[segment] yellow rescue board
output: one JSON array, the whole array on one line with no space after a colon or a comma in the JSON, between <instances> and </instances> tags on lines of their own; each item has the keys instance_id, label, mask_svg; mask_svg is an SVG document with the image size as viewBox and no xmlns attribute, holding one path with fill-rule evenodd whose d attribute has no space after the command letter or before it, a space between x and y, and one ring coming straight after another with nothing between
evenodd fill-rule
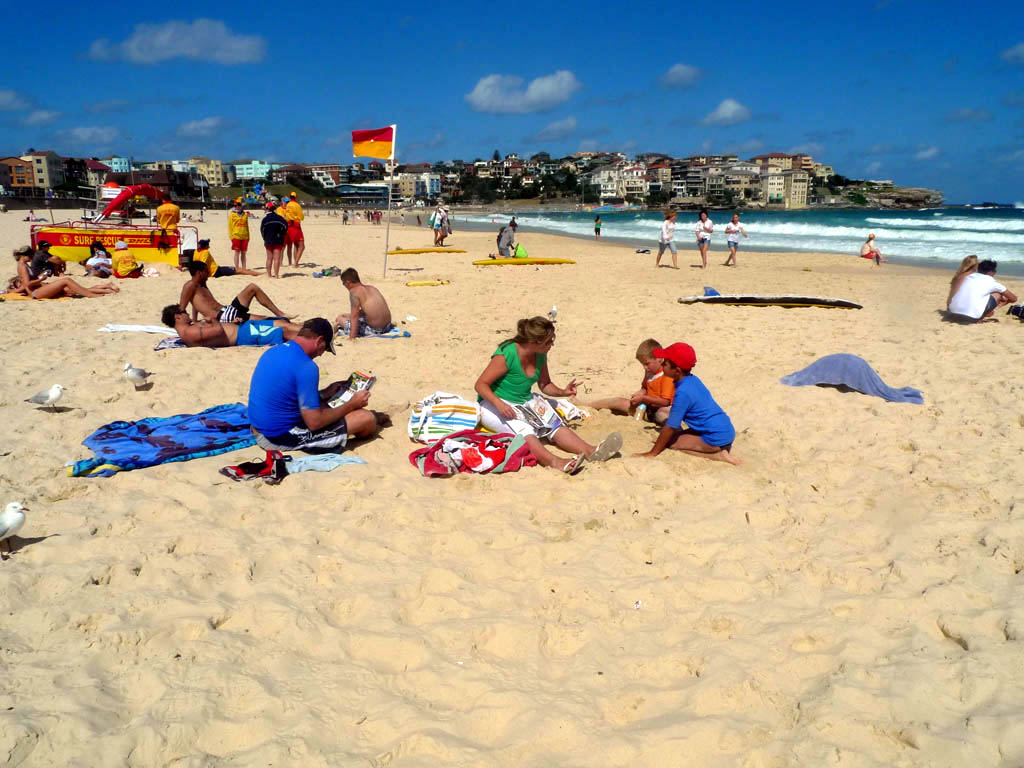
<instances>
[{"instance_id":1,"label":"yellow rescue board","mask_svg":"<svg viewBox=\"0 0 1024 768\"><path fill-rule=\"evenodd\" d=\"M388 255L414 254L435 253L466 253L467 250L443 248L423 248L421 249L400 249L387 251Z\"/></svg>"},{"instance_id":2,"label":"yellow rescue board","mask_svg":"<svg viewBox=\"0 0 1024 768\"><path fill-rule=\"evenodd\" d=\"M569 264L575 264L574 260L559 258L500 258L472 261L473 265L481 266L494 265L546 265Z\"/></svg>"},{"instance_id":3,"label":"yellow rescue board","mask_svg":"<svg viewBox=\"0 0 1024 768\"><path fill-rule=\"evenodd\" d=\"M406 283L407 286L412 287L440 286L450 284L450 280L421 280L417 281L410 281Z\"/></svg>"}]
</instances>

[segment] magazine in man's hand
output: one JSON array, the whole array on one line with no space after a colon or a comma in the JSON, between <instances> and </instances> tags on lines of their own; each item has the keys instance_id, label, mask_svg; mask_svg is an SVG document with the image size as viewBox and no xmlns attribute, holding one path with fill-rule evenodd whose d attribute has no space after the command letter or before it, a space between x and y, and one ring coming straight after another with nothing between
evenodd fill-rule
<instances>
[{"instance_id":1,"label":"magazine in man's hand","mask_svg":"<svg viewBox=\"0 0 1024 768\"><path fill-rule=\"evenodd\" d=\"M347 386L334 396L327 404L331 407L337 407L349 401L356 392L363 390L368 390L372 388L376 381L377 377L357 371L352 373L347 382Z\"/></svg>"}]
</instances>

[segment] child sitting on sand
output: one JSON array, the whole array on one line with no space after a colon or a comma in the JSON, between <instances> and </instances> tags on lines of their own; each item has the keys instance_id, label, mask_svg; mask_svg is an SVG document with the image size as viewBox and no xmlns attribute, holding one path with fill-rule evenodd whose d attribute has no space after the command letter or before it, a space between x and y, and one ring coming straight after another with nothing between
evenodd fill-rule
<instances>
[{"instance_id":1,"label":"child sitting on sand","mask_svg":"<svg viewBox=\"0 0 1024 768\"><path fill-rule=\"evenodd\" d=\"M654 445L649 451L637 456L656 457L667 447L710 459L723 461L736 465L743 463L731 456L730 452L735 436L735 430L728 416L714 400L705 386L691 371L696 363L695 351L690 345L676 342L668 347L653 350L653 357L664 360L663 367L665 375L675 382L675 392L669 416ZM682 428L683 421L687 426L686 430Z\"/></svg>"},{"instance_id":2,"label":"child sitting on sand","mask_svg":"<svg viewBox=\"0 0 1024 768\"><path fill-rule=\"evenodd\" d=\"M661 361L654 357L653 351L661 347L659 341L649 338L641 343L636 352L636 358L644 368L644 376L639 390L629 397L614 397L601 399L588 404L594 409L607 409L619 414L632 414L642 407L647 420L662 425L668 417L675 390L675 382L664 374Z\"/></svg>"}]
</instances>

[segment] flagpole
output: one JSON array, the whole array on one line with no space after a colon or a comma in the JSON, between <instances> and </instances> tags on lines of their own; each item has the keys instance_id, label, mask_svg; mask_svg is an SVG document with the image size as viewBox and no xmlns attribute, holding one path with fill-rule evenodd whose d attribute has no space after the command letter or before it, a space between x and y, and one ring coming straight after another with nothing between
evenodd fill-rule
<instances>
[{"instance_id":1,"label":"flagpole","mask_svg":"<svg viewBox=\"0 0 1024 768\"><path fill-rule=\"evenodd\" d=\"M397 136L397 124L390 125L392 132L391 157L387 160L388 181L387 185L388 205L386 231L384 259L384 271L383 278L387 277L390 226L391 218L391 202L394 178L393 177L395 165L394 161L395 155L395 147Z\"/></svg>"},{"instance_id":2,"label":"flagpole","mask_svg":"<svg viewBox=\"0 0 1024 768\"><path fill-rule=\"evenodd\" d=\"M385 245L384 258L384 272L383 277L386 278L388 265L389 237L391 216L391 203L393 184L393 180L394 164L392 159L388 159L386 168L388 175L387 190L388 204Z\"/></svg>"}]
</instances>

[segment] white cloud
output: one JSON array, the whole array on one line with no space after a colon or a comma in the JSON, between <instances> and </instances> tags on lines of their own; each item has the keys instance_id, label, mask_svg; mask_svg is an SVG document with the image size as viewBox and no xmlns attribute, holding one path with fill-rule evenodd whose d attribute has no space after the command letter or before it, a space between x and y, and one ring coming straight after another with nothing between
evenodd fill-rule
<instances>
[{"instance_id":1,"label":"white cloud","mask_svg":"<svg viewBox=\"0 0 1024 768\"><path fill-rule=\"evenodd\" d=\"M923 148L914 155L914 159L919 161L932 159L940 154L940 150L935 146Z\"/></svg>"},{"instance_id":2,"label":"white cloud","mask_svg":"<svg viewBox=\"0 0 1024 768\"><path fill-rule=\"evenodd\" d=\"M668 69L660 78L660 82L666 87L681 87L694 84L701 76L702 70L696 67L680 63L677 63Z\"/></svg>"},{"instance_id":3,"label":"white cloud","mask_svg":"<svg viewBox=\"0 0 1024 768\"><path fill-rule=\"evenodd\" d=\"M216 116L212 116L197 120L186 122L179 125L177 129L177 135L184 137L208 137L217 134L223 127L223 118Z\"/></svg>"},{"instance_id":4,"label":"white cloud","mask_svg":"<svg viewBox=\"0 0 1024 768\"><path fill-rule=\"evenodd\" d=\"M717 108L703 118L702 123L706 125L720 125L725 126L732 125L749 120L752 114L748 108L732 98L726 98L719 104Z\"/></svg>"},{"instance_id":5,"label":"white cloud","mask_svg":"<svg viewBox=\"0 0 1024 768\"><path fill-rule=\"evenodd\" d=\"M1024 64L1024 41L1014 46L1005 50L1001 54L1001 58L1005 61L1016 64Z\"/></svg>"},{"instance_id":6,"label":"white cloud","mask_svg":"<svg viewBox=\"0 0 1024 768\"><path fill-rule=\"evenodd\" d=\"M29 104L20 94L13 90L4 89L0 89L0 111L14 111L28 108Z\"/></svg>"},{"instance_id":7,"label":"white cloud","mask_svg":"<svg viewBox=\"0 0 1024 768\"><path fill-rule=\"evenodd\" d=\"M266 41L262 36L233 34L222 21L201 18L191 22L173 21L157 24L137 24L132 33L126 40L116 43L104 38L96 40L90 45L88 57L100 60L123 60L138 64L153 64L176 58L185 58L231 65L264 60L267 48Z\"/></svg>"},{"instance_id":8,"label":"white cloud","mask_svg":"<svg viewBox=\"0 0 1024 768\"><path fill-rule=\"evenodd\" d=\"M825 150L824 146L820 143L814 142L809 142L795 146L787 150L787 154L796 155L794 154L819 155L824 154Z\"/></svg>"},{"instance_id":9,"label":"white cloud","mask_svg":"<svg viewBox=\"0 0 1024 768\"><path fill-rule=\"evenodd\" d=\"M76 144L84 144L100 146L111 144L119 134L119 130L117 127L105 126L78 126L60 133L69 141Z\"/></svg>"},{"instance_id":10,"label":"white cloud","mask_svg":"<svg viewBox=\"0 0 1024 768\"><path fill-rule=\"evenodd\" d=\"M551 75L536 78L523 89L524 79L517 76L492 74L481 79L470 93L466 94L464 98L475 111L493 114L521 114L548 110L566 101L581 85L573 73L565 70L561 70Z\"/></svg>"},{"instance_id":11,"label":"white cloud","mask_svg":"<svg viewBox=\"0 0 1024 768\"><path fill-rule=\"evenodd\" d=\"M882 161L874 161L865 166L865 173L868 175L872 175L876 173L881 169L882 165Z\"/></svg>"},{"instance_id":12,"label":"white cloud","mask_svg":"<svg viewBox=\"0 0 1024 768\"><path fill-rule=\"evenodd\" d=\"M984 109L961 108L952 111L946 114L945 119L948 122L982 122L992 120L992 114L988 111Z\"/></svg>"},{"instance_id":13,"label":"white cloud","mask_svg":"<svg viewBox=\"0 0 1024 768\"><path fill-rule=\"evenodd\" d=\"M62 113L58 111L50 110L44 110L40 109L31 111L25 118L23 122L27 125L39 125L48 123L57 119Z\"/></svg>"},{"instance_id":14,"label":"white cloud","mask_svg":"<svg viewBox=\"0 0 1024 768\"><path fill-rule=\"evenodd\" d=\"M761 150L764 146L763 142L757 139L749 139L749 140L729 145L724 148L723 152L739 155L749 154Z\"/></svg>"},{"instance_id":15,"label":"white cloud","mask_svg":"<svg viewBox=\"0 0 1024 768\"><path fill-rule=\"evenodd\" d=\"M575 116L569 116L567 118L550 123L535 134L527 137L523 140L527 143L536 143L540 142L553 141L567 137L576 131L577 127L577 120Z\"/></svg>"}]
</instances>

